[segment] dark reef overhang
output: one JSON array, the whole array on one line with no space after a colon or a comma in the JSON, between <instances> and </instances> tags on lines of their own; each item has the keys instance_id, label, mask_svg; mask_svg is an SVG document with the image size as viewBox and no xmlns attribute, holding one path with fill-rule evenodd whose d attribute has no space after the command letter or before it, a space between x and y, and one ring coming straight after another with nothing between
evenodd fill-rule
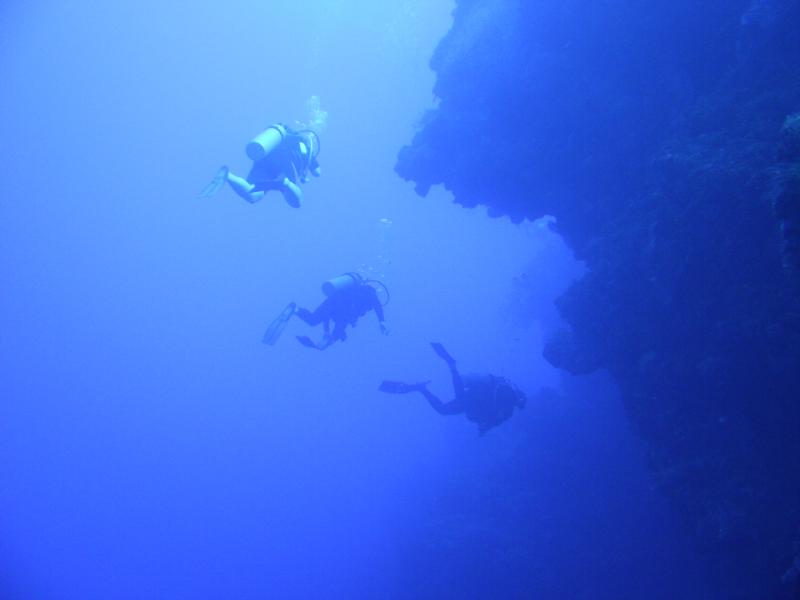
<instances>
[{"instance_id":1,"label":"dark reef overhang","mask_svg":"<svg viewBox=\"0 0 800 600\"><path fill-rule=\"evenodd\" d=\"M715 556L731 597L792 597L792 566L800 536L800 93L800 3L795 0L655 0L651 2L568 0L458 0L453 26L432 57L439 107L427 115L411 144L401 150L396 171L424 196L432 185L444 185L462 206L487 205L492 216L506 215L516 221L554 214L560 232L589 270L557 303L568 328L555 335L545 353L556 365L579 373L604 368L615 376L632 423L648 445L653 476L685 516L698 541Z\"/></svg>"}]
</instances>

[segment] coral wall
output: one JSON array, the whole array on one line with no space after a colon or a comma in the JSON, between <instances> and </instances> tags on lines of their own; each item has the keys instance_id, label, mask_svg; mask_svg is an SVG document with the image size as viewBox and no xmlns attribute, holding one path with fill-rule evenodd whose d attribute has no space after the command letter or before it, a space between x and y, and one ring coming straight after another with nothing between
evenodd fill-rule
<instances>
[{"instance_id":1,"label":"coral wall","mask_svg":"<svg viewBox=\"0 0 800 600\"><path fill-rule=\"evenodd\" d=\"M462 206L488 205L491 216L507 215L514 221L554 214L559 231L589 270L557 303L567 327L553 335L544 353L553 364L578 374L606 368L619 384L630 420L648 446L655 481L678 507L700 546L715 558L727 598L791 597L796 593L800 534L800 101L800 5L797 0L653 0L647 3L633 0L458 0L452 30L441 42L431 62L437 74L438 108L427 115L412 143L400 152L396 171L424 196L432 185L443 184Z\"/></svg>"}]
</instances>

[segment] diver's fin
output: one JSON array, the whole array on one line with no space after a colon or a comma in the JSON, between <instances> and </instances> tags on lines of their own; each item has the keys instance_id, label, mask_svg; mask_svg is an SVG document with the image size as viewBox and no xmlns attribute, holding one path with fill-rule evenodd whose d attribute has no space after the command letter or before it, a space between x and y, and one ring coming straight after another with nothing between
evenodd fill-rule
<instances>
[{"instance_id":1,"label":"diver's fin","mask_svg":"<svg viewBox=\"0 0 800 600\"><path fill-rule=\"evenodd\" d=\"M278 341L292 315L294 315L296 308L296 303L290 302L277 318L273 320L263 337L263 343L269 345L273 345Z\"/></svg>"},{"instance_id":2,"label":"diver's fin","mask_svg":"<svg viewBox=\"0 0 800 600\"><path fill-rule=\"evenodd\" d=\"M227 180L229 170L227 166L223 166L218 171L211 182L205 187L198 197L201 199L211 198L222 188Z\"/></svg>"},{"instance_id":3,"label":"diver's fin","mask_svg":"<svg viewBox=\"0 0 800 600\"><path fill-rule=\"evenodd\" d=\"M446 350L442 344L437 342L431 342L430 344L433 349L438 356L447 362L450 366L454 365L456 361Z\"/></svg>"},{"instance_id":4,"label":"diver's fin","mask_svg":"<svg viewBox=\"0 0 800 600\"><path fill-rule=\"evenodd\" d=\"M379 386L378 390L382 392L395 394L408 392L408 385L402 382L398 382L394 381L384 380Z\"/></svg>"},{"instance_id":5,"label":"diver's fin","mask_svg":"<svg viewBox=\"0 0 800 600\"><path fill-rule=\"evenodd\" d=\"M307 336L296 336L296 339L304 346L310 348L317 349L321 350L322 348L315 343L312 339Z\"/></svg>"},{"instance_id":6,"label":"diver's fin","mask_svg":"<svg viewBox=\"0 0 800 600\"><path fill-rule=\"evenodd\" d=\"M384 380L379 386L378 390L386 393L401 394L409 393L422 390L429 382L429 381L413 384L409 384L402 382Z\"/></svg>"}]
</instances>

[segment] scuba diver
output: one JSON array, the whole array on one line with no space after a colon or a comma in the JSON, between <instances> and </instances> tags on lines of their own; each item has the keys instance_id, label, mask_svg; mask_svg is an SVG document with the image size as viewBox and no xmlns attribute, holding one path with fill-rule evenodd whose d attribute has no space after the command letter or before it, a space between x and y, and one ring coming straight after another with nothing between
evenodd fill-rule
<instances>
[{"instance_id":1,"label":"scuba diver","mask_svg":"<svg viewBox=\"0 0 800 600\"><path fill-rule=\"evenodd\" d=\"M527 400L525 394L505 378L489 374L480 374L461 376L456 367L456 362L440 343L430 343L433 349L447 364L451 374L455 398L447 403L443 402L427 389L428 381L412 384L393 381L383 381L379 387L379 391L396 394L419 392L426 398L435 411L442 415L451 415L464 414L467 419L478 424L480 436L484 434L492 428L511 418L515 408L523 409Z\"/></svg>"},{"instance_id":2,"label":"scuba diver","mask_svg":"<svg viewBox=\"0 0 800 600\"><path fill-rule=\"evenodd\" d=\"M309 181L308 173L316 177L320 177L320 168L317 158L320 146L318 134L311 128L296 131L281 123L277 123L268 128L247 144L246 153L254 163L246 178L235 175L225 166L221 167L210 184L200 193L200 198L209 198L216 194L227 182L238 195L251 204L260 201L269 190L280 191L289 205L298 209L302 201L303 193L298 184Z\"/></svg>"},{"instance_id":3,"label":"scuba diver","mask_svg":"<svg viewBox=\"0 0 800 600\"><path fill-rule=\"evenodd\" d=\"M265 344L274 345L291 317L296 316L312 327L322 323L324 334L321 342L317 343L307 336L295 336L303 346L320 350L324 350L337 341L347 339L346 329L348 325L355 327L359 318L371 310L375 311L382 334L389 335L385 323L383 307L388 303L388 292L383 284L375 280L365 279L356 273L346 273L325 282L321 287L326 299L313 311L299 307L294 302L290 303L268 328L263 340ZM387 294L387 302L381 303L376 289L372 284L380 285ZM330 325L332 320L334 325L332 331Z\"/></svg>"}]
</instances>

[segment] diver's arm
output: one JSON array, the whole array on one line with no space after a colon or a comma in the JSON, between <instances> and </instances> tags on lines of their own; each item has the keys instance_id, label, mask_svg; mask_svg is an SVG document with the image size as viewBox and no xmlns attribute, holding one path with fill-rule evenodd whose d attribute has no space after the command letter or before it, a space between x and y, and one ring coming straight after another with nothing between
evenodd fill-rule
<instances>
[{"instance_id":1,"label":"diver's arm","mask_svg":"<svg viewBox=\"0 0 800 600\"><path fill-rule=\"evenodd\" d=\"M318 178L321 174L320 166L318 161L316 157L313 157L309 164L309 169L312 175Z\"/></svg>"},{"instance_id":2,"label":"diver's arm","mask_svg":"<svg viewBox=\"0 0 800 600\"><path fill-rule=\"evenodd\" d=\"M385 321L379 318L379 326L380 330L383 335L388 335L389 333L388 327L386 326Z\"/></svg>"},{"instance_id":3,"label":"diver's arm","mask_svg":"<svg viewBox=\"0 0 800 600\"><path fill-rule=\"evenodd\" d=\"M383 307L380 302L377 295L373 290L371 297L371 301L373 310L374 310L379 322L379 326L381 331L384 335L388 335L388 330L385 323L385 317Z\"/></svg>"},{"instance_id":4,"label":"diver's arm","mask_svg":"<svg viewBox=\"0 0 800 600\"><path fill-rule=\"evenodd\" d=\"M383 309L383 308L377 300L374 309L377 317L379 321L379 322L383 323L385 321L385 317Z\"/></svg>"},{"instance_id":5,"label":"diver's arm","mask_svg":"<svg viewBox=\"0 0 800 600\"><path fill-rule=\"evenodd\" d=\"M330 334L326 333L326 337L331 339L331 343L337 340L344 341L347 339L347 335L346 331L347 323L342 321L334 321L334 326L332 331Z\"/></svg>"},{"instance_id":6,"label":"diver's arm","mask_svg":"<svg viewBox=\"0 0 800 600\"><path fill-rule=\"evenodd\" d=\"M294 315L310 326L315 326L319 324L322 320L321 312L319 308L314 311L313 313L307 309L300 307L296 307L294 311Z\"/></svg>"},{"instance_id":7,"label":"diver's arm","mask_svg":"<svg viewBox=\"0 0 800 600\"><path fill-rule=\"evenodd\" d=\"M380 330L383 335L388 335L389 332L384 319L383 320L382 309L380 314L378 314L379 326Z\"/></svg>"}]
</instances>

